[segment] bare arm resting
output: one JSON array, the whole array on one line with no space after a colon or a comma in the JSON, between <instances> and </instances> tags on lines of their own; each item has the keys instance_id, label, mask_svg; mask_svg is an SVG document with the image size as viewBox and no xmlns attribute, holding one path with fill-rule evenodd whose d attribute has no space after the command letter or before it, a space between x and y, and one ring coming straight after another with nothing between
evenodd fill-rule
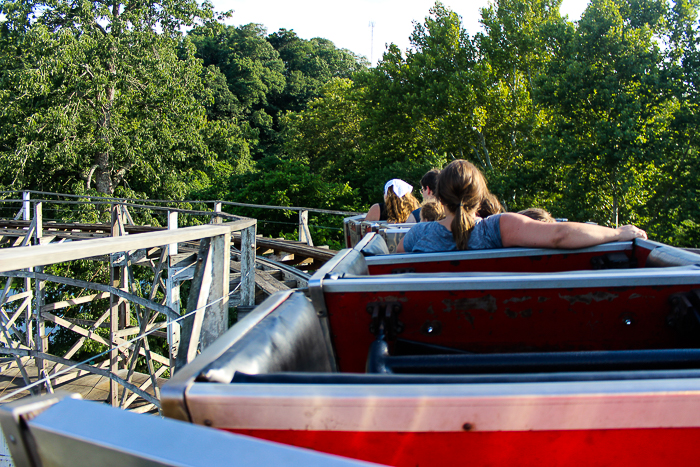
<instances>
[{"instance_id":1,"label":"bare arm resting","mask_svg":"<svg viewBox=\"0 0 700 467\"><path fill-rule=\"evenodd\" d=\"M400 242L397 246L396 251L396 253L405 253L404 244L404 238L401 238Z\"/></svg>"},{"instance_id":2,"label":"bare arm resting","mask_svg":"<svg viewBox=\"0 0 700 467\"><path fill-rule=\"evenodd\" d=\"M380 220L380 216L381 210L379 204L374 204L370 209L365 217L364 221L376 221Z\"/></svg>"},{"instance_id":3,"label":"bare arm resting","mask_svg":"<svg viewBox=\"0 0 700 467\"><path fill-rule=\"evenodd\" d=\"M603 226L570 222L550 224L536 221L515 213L506 213L501 216L500 220L501 238L504 247L573 248L582 248L615 241L628 241L637 238L647 239L646 232L632 225L627 225L614 229Z\"/></svg>"}]
</instances>

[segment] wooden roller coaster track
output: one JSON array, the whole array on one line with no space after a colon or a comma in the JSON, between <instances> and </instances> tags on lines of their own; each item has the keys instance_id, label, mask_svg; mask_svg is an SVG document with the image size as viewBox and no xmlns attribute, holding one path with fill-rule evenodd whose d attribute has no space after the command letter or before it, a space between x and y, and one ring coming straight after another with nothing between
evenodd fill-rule
<instances>
[{"instance_id":1,"label":"wooden roller coaster track","mask_svg":"<svg viewBox=\"0 0 700 467\"><path fill-rule=\"evenodd\" d=\"M228 309L237 310L240 317L270 294L280 290L306 287L311 271L317 269L337 252L313 245L307 227L308 213L300 210L300 241L264 238L255 235L257 221L221 212L221 202L215 202L213 211L190 211L167 207L168 228L148 225L135 225L127 208L135 206L133 202L100 198L97 202L108 206L112 219L111 223L43 222L42 200L32 200L26 192L21 200L4 200L9 203L21 201L21 208L14 218L0 220L0 277L5 276L4 290L0 290L0 353L10 357L0 361L0 403L19 397L60 387L83 393L88 398L108 401L113 405L142 412L159 408L158 390L163 378L190 360L229 326ZM110 279L108 285L44 273L44 266L86 259L108 265ZM49 329L75 334L73 346L61 355L53 355ZM45 292L46 283L62 284L84 292L48 304ZM211 224L177 228L177 213L211 216ZM98 343L105 350L87 361L74 360L88 342ZM105 309L97 317L88 319L67 311L87 306ZM147 337L167 340L168 355L157 353ZM181 311L180 286L185 280L190 282L186 311ZM135 269L147 272L149 284L133 278Z\"/></svg>"}]
</instances>

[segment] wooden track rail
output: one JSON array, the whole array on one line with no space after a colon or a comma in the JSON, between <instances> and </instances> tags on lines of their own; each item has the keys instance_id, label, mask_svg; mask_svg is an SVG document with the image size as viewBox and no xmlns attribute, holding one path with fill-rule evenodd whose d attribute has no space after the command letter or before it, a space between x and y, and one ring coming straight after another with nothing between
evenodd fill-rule
<instances>
[{"instance_id":1,"label":"wooden track rail","mask_svg":"<svg viewBox=\"0 0 700 467\"><path fill-rule=\"evenodd\" d=\"M327 248L311 246L304 242L288 240L257 237L256 240L258 253L273 251L278 254L282 252L295 256L294 260L283 261L283 264L307 264L312 260L316 268L332 258L338 252ZM44 235L48 237L54 236L74 240L81 240L89 238L109 237L111 227L107 224L92 224L48 223L43 226ZM31 221L11 220L0 220L0 236L8 239L25 237ZM165 227L125 225L125 231L130 234L164 231ZM240 247L240 234L233 234L232 241L235 246ZM83 234L93 234L88 237Z\"/></svg>"}]
</instances>

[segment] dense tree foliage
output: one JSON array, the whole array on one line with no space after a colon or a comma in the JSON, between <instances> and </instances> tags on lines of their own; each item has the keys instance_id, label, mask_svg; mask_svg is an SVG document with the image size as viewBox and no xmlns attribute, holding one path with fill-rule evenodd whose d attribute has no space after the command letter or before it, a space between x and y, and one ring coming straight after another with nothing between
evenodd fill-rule
<instances>
[{"instance_id":1,"label":"dense tree foliage","mask_svg":"<svg viewBox=\"0 0 700 467\"><path fill-rule=\"evenodd\" d=\"M568 219L614 225L633 222L646 228L655 239L693 247L700 241L698 197L700 187L697 137L692 130L698 123L698 2L667 2L663 0L593 0L577 24L559 15L559 1L500 0L482 10L483 32L469 38L458 16L438 2L423 23L416 23L409 50L403 52L391 44L376 68L355 75L352 85L336 86L305 110L287 118L287 153L329 177L339 175L341 163L351 168L341 179L360 189L366 203L379 199L383 180L398 175L416 183L426 166L440 166L452 157L467 158L483 169L494 192L513 210L537 205ZM359 175L354 167L367 169Z\"/></svg>"},{"instance_id":2,"label":"dense tree foliage","mask_svg":"<svg viewBox=\"0 0 700 467\"><path fill-rule=\"evenodd\" d=\"M0 140L2 183L8 187L28 187L60 191L86 191L92 188L111 195L120 186L127 192L153 196L184 197L193 181L200 178L219 156L209 148L208 140L220 136L229 151L234 145L242 158L246 156L245 144L236 140L236 128L208 128L203 107L195 97L202 89L201 62L195 58L193 45L181 38L179 28L212 18L210 5L201 6L191 0L180 0L163 5L155 2L89 2L75 3L61 0L53 2L3 2L1 9L6 18L0 31L1 55Z\"/></svg>"},{"instance_id":3,"label":"dense tree foliage","mask_svg":"<svg viewBox=\"0 0 700 467\"><path fill-rule=\"evenodd\" d=\"M215 20L210 5L183 0L162 4L118 0L75 3L64 0L5 1L0 6L0 156L0 185L7 187L181 198L186 197L218 198L236 201L361 211L380 199L385 180L399 176L416 185L422 174L455 158L469 158L485 172L491 188L512 210L533 206L547 208L559 217L613 225L632 222L646 228L652 238L686 246L700 245L700 166L698 162L700 106L700 29L698 25L699 0L592 0L579 21L573 23L559 13L560 0L497 0L481 11L483 30L470 38L457 15L438 1L423 21L415 23L408 51L390 44L376 67L368 69L366 61L320 37L306 41L287 28L269 34L261 24L229 26Z\"/></svg>"}]
</instances>

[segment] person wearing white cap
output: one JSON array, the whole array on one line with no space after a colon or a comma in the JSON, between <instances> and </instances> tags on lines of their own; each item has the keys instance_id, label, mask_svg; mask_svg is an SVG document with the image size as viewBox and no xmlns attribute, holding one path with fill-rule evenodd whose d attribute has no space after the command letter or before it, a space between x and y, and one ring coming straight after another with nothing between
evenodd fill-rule
<instances>
[{"instance_id":1,"label":"person wearing white cap","mask_svg":"<svg viewBox=\"0 0 700 467\"><path fill-rule=\"evenodd\" d=\"M391 223L404 223L407 219L412 211L419 206L417 199L413 196L412 191L413 187L405 181L398 179L392 179L385 184L384 191L384 203L374 204L370 209L365 217L365 221L378 221L385 220Z\"/></svg>"}]
</instances>

